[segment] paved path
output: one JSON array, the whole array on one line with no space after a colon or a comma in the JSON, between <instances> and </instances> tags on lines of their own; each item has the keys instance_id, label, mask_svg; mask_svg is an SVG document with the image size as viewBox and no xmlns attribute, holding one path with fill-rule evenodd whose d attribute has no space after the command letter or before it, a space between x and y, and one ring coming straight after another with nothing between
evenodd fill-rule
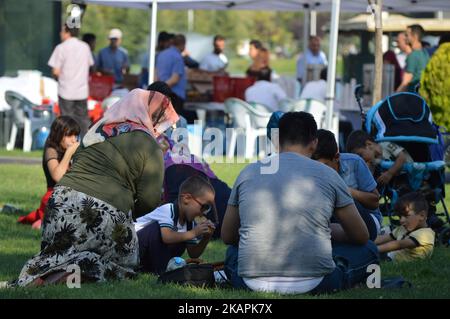
<instances>
[{"instance_id":1,"label":"paved path","mask_svg":"<svg viewBox=\"0 0 450 319\"><path fill-rule=\"evenodd\" d=\"M42 163L42 159L40 158L34 158L18 157L14 157L0 156L0 164L13 164L32 165L38 165Z\"/></svg>"}]
</instances>

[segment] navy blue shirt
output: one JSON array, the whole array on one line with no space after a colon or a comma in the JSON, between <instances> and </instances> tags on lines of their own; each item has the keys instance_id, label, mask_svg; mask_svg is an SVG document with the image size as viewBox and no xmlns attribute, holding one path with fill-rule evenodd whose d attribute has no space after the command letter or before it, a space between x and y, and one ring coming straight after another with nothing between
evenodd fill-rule
<instances>
[{"instance_id":1,"label":"navy blue shirt","mask_svg":"<svg viewBox=\"0 0 450 319\"><path fill-rule=\"evenodd\" d=\"M99 71L103 70L114 74L115 83L123 83L123 78L122 69L129 67L128 53L124 48L120 47L113 51L110 47L105 47L98 53L98 57L96 62L96 66Z\"/></svg>"},{"instance_id":2,"label":"navy blue shirt","mask_svg":"<svg viewBox=\"0 0 450 319\"><path fill-rule=\"evenodd\" d=\"M173 46L172 46L164 50L159 53L156 58L156 66L158 78L161 81L167 81L173 74L177 74L180 76L180 80L171 88L174 93L184 100L186 99L186 87L187 81L186 77L184 61L182 56L179 50Z\"/></svg>"}]
</instances>

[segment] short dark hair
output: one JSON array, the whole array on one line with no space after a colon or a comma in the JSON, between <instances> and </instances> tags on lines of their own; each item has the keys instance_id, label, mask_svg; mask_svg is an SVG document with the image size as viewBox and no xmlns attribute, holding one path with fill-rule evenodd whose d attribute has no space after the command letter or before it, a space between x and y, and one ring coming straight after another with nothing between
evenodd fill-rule
<instances>
[{"instance_id":1,"label":"short dark hair","mask_svg":"<svg viewBox=\"0 0 450 319\"><path fill-rule=\"evenodd\" d=\"M71 28L66 24L64 24L64 30L66 33L70 33L71 37L77 37L79 33L80 28Z\"/></svg>"},{"instance_id":2,"label":"short dark hair","mask_svg":"<svg viewBox=\"0 0 450 319\"><path fill-rule=\"evenodd\" d=\"M175 36L174 34L166 32L167 31L161 31L158 36L158 44L163 43L161 42L166 42L174 38Z\"/></svg>"},{"instance_id":3,"label":"short dark hair","mask_svg":"<svg viewBox=\"0 0 450 319\"><path fill-rule=\"evenodd\" d=\"M197 176L192 176L186 179L180 186L179 190L179 194L190 194L194 196L201 196L207 192L211 192L215 194L215 191L211 183L205 178L199 175L195 175Z\"/></svg>"},{"instance_id":4,"label":"short dark hair","mask_svg":"<svg viewBox=\"0 0 450 319\"><path fill-rule=\"evenodd\" d=\"M158 35L158 40L157 38L158 43L166 41L169 39L169 33L165 31L161 31Z\"/></svg>"},{"instance_id":5,"label":"short dark hair","mask_svg":"<svg viewBox=\"0 0 450 319\"><path fill-rule=\"evenodd\" d=\"M347 139L346 146L346 151L352 153L354 153L356 149L363 148L365 147L367 141L375 142L373 138L366 132L362 130L357 130L352 132L351 132Z\"/></svg>"},{"instance_id":6,"label":"short dark hair","mask_svg":"<svg viewBox=\"0 0 450 319\"><path fill-rule=\"evenodd\" d=\"M84 33L82 37L82 41L83 41L89 44L90 43L96 40L96 36L92 33Z\"/></svg>"},{"instance_id":7,"label":"short dark hair","mask_svg":"<svg viewBox=\"0 0 450 319\"><path fill-rule=\"evenodd\" d=\"M320 75L320 79L326 81L327 81L327 67L325 67L321 70Z\"/></svg>"},{"instance_id":8,"label":"short dark hair","mask_svg":"<svg viewBox=\"0 0 450 319\"><path fill-rule=\"evenodd\" d=\"M428 215L428 211L429 207L428 203L425 197L422 193L418 192L411 192L401 196L395 205L394 210L398 215L403 216L408 214L412 210L416 214L421 212L425 212L426 216Z\"/></svg>"},{"instance_id":9,"label":"short dark hair","mask_svg":"<svg viewBox=\"0 0 450 319\"><path fill-rule=\"evenodd\" d=\"M417 24L414 24L407 27L407 28L411 29L411 32L417 36L419 41L421 41L425 34L425 31L421 25Z\"/></svg>"},{"instance_id":10,"label":"short dark hair","mask_svg":"<svg viewBox=\"0 0 450 319\"><path fill-rule=\"evenodd\" d=\"M183 44L183 45L186 44L186 37L182 34L178 34L176 35L175 35L173 39L174 39L174 45L177 46Z\"/></svg>"},{"instance_id":11,"label":"short dark hair","mask_svg":"<svg viewBox=\"0 0 450 319\"><path fill-rule=\"evenodd\" d=\"M271 75L272 71L270 68L266 67L267 68L263 68L255 72L254 75L256 79L256 80L260 80L271 81Z\"/></svg>"},{"instance_id":12,"label":"short dark hair","mask_svg":"<svg viewBox=\"0 0 450 319\"><path fill-rule=\"evenodd\" d=\"M330 131L322 129L319 129L317 132L318 144L316 150L311 158L316 160L320 159L325 159L332 160L338 152L338 146L334 134Z\"/></svg>"},{"instance_id":13,"label":"short dark hair","mask_svg":"<svg viewBox=\"0 0 450 319\"><path fill-rule=\"evenodd\" d=\"M303 146L306 146L314 140L317 136L317 126L316 122L314 118L310 113L304 112L288 112L281 117L279 124L279 140L281 147L288 144L292 145L299 144Z\"/></svg>"},{"instance_id":14,"label":"short dark hair","mask_svg":"<svg viewBox=\"0 0 450 319\"><path fill-rule=\"evenodd\" d=\"M250 45L251 45L258 49L261 49L263 46L261 41L253 39L253 40L250 41Z\"/></svg>"},{"instance_id":15,"label":"short dark hair","mask_svg":"<svg viewBox=\"0 0 450 319\"><path fill-rule=\"evenodd\" d=\"M216 41L224 41L225 39L225 37L221 35L216 35L213 40L213 43L216 43Z\"/></svg>"}]
</instances>

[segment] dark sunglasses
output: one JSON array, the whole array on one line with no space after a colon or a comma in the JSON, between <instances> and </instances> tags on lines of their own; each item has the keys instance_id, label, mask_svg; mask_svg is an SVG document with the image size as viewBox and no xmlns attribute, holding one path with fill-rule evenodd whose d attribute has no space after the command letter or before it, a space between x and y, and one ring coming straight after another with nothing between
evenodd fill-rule
<instances>
[{"instance_id":1,"label":"dark sunglasses","mask_svg":"<svg viewBox=\"0 0 450 319\"><path fill-rule=\"evenodd\" d=\"M209 204L203 204L196 199L196 198L192 196L192 199L196 202L198 203L201 208L201 210L200 208L202 214L206 215L211 209L211 205Z\"/></svg>"}]
</instances>

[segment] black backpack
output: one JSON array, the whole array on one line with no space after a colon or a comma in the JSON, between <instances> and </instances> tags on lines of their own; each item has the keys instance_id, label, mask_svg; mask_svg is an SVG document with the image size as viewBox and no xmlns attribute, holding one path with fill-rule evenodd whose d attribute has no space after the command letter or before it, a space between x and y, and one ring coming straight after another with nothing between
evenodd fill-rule
<instances>
[{"instance_id":1,"label":"black backpack","mask_svg":"<svg viewBox=\"0 0 450 319\"><path fill-rule=\"evenodd\" d=\"M187 264L186 266L169 271L164 273L159 276L158 281L160 283L174 283L184 285L190 285L198 287L214 287L215 283L214 272L214 266L211 264Z\"/></svg>"}]
</instances>

